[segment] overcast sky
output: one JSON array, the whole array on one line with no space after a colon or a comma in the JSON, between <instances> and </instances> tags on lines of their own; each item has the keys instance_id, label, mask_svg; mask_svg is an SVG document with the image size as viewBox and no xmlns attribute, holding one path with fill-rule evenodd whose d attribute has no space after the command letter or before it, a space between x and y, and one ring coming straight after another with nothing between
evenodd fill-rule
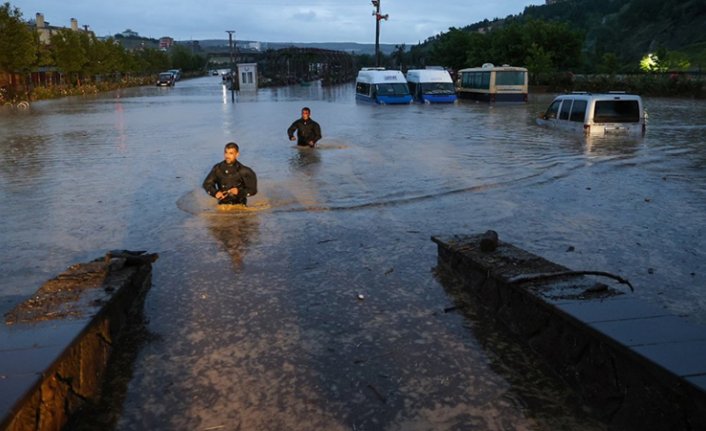
<instances>
[{"instance_id":1,"label":"overcast sky","mask_svg":"<svg viewBox=\"0 0 706 431\"><path fill-rule=\"evenodd\" d=\"M80 26L87 25L99 36L113 35L129 28L143 36L155 38L169 36L179 40L227 39L226 30L235 30L235 37L240 40L254 40L268 42L350 42L373 43L375 38L375 21L372 14L374 8L369 0L199 0L195 1L159 0L9 0L11 5L20 9L25 19L33 18L37 12L43 13L46 21L55 26L70 26L70 18L76 18ZM545 0L381 0L381 12L389 15L389 20L381 22L381 43L415 44L452 27L461 27L483 20L521 13L527 5L545 4Z\"/></svg>"}]
</instances>

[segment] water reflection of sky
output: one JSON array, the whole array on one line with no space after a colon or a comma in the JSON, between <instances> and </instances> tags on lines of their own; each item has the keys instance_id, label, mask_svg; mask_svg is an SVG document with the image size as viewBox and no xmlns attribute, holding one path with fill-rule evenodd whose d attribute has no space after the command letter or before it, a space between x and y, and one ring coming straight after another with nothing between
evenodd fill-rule
<instances>
[{"instance_id":1,"label":"water reflection of sky","mask_svg":"<svg viewBox=\"0 0 706 431\"><path fill-rule=\"evenodd\" d=\"M706 310L703 219L706 212L703 127L706 119L705 102L646 99L650 120L647 136L636 141L590 139L535 127L534 118L551 101L551 96L534 96L528 105L490 105L482 104L383 106L355 103L352 84L327 89L317 86L262 90L254 95L238 95L238 104L224 103L219 77L179 82L175 88L141 88L92 97L39 102L27 114L0 112L0 233L5 251L0 263L0 309L5 310L73 262L96 257L113 248L145 249L160 253L146 305L149 330L158 336L139 353L118 428L196 428L240 424L241 429L318 429L541 428L596 429L596 424L584 417L570 395L473 309L443 313L458 295L435 276L436 253L430 235L498 230L502 239L573 268L610 271L630 279L638 295L701 322ZM250 201L256 212L220 212L198 187L211 166L222 158L223 145L231 139L241 143L241 161L258 172L260 193ZM325 134L318 150L299 150L287 139L286 129L306 104Z\"/></svg>"}]
</instances>

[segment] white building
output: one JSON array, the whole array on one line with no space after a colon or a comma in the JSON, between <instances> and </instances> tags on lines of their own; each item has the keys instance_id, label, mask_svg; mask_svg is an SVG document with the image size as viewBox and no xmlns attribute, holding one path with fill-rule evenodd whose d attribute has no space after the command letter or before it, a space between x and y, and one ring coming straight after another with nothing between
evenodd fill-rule
<instances>
[{"instance_id":1,"label":"white building","mask_svg":"<svg viewBox=\"0 0 706 431\"><path fill-rule=\"evenodd\" d=\"M238 63L237 66L237 72L239 83L239 87L238 87L241 91L246 90L257 90L258 86L257 73L257 63Z\"/></svg>"}]
</instances>

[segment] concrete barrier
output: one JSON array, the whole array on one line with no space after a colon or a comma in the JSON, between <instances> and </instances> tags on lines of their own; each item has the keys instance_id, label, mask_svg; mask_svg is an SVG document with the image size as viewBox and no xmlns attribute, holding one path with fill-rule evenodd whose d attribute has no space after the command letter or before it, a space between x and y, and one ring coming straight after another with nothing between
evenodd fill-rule
<instances>
[{"instance_id":1,"label":"concrete barrier","mask_svg":"<svg viewBox=\"0 0 706 431\"><path fill-rule=\"evenodd\" d=\"M481 251L481 242L487 235L461 236L431 237L438 246L439 270L450 273L462 289L470 290L488 314L544 359L611 428L631 430L662 429L697 430L706 427L706 328L669 313L630 294L630 288L612 283L610 278L589 276L584 272L574 271L500 241L495 250Z\"/></svg>"},{"instance_id":2,"label":"concrete barrier","mask_svg":"<svg viewBox=\"0 0 706 431\"><path fill-rule=\"evenodd\" d=\"M143 305L144 296L151 283L151 264L157 256L140 252L114 251L93 262L75 265L57 277L47 282L30 298L17 306L5 315L5 326L0 332L0 430L60 430L74 413L89 401L94 401L99 397L103 378L114 344L120 342L121 333L132 323L132 319Z\"/></svg>"}]
</instances>

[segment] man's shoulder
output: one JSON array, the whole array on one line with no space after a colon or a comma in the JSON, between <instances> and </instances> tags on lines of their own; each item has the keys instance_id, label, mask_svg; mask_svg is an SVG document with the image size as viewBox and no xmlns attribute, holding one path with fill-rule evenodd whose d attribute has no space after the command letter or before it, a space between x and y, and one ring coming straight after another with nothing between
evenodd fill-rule
<instances>
[{"instance_id":1,"label":"man's shoulder","mask_svg":"<svg viewBox=\"0 0 706 431\"><path fill-rule=\"evenodd\" d=\"M254 171L249 167L241 163L239 169L242 171L240 172L245 172L254 174Z\"/></svg>"}]
</instances>

